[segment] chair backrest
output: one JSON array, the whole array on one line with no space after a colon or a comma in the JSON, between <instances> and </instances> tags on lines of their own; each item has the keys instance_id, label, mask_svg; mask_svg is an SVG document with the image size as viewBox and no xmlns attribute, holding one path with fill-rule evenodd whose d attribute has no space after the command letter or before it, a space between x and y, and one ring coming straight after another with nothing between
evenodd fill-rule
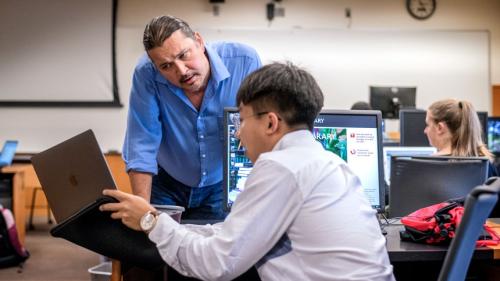
<instances>
[{"instance_id":1,"label":"chair backrest","mask_svg":"<svg viewBox=\"0 0 500 281\"><path fill-rule=\"evenodd\" d=\"M476 242L483 228L485 222L498 199L498 194L500 191L500 178L496 177L491 177L484 185L475 187L466 198L464 214L449 248L438 279L439 281L456 280L465 280L470 261L476 246Z\"/></svg>"},{"instance_id":2,"label":"chair backrest","mask_svg":"<svg viewBox=\"0 0 500 281\"><path fill-rule=\"evenodd\" d=\"M455 198L464 197L470 192L473 187L483 184L487 180L488 158L441 157L392 157L391 162L391 181L389 189L389 217L401 217L409 214L421 208Z\"/></svg>"}]
</instances>

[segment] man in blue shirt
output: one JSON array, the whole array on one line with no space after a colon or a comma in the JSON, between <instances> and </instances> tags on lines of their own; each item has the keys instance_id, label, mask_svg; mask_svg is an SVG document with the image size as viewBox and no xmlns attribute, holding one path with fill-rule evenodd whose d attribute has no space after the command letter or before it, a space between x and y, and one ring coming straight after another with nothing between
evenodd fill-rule
<instances>
[{"instance_id":1,"label":"man in blue shirt","mask_svg":"<svg viewBox=\"0 0 500 281\"><path fill-rule=\"evenodd\" d=\"M186 22L173 16L160 16L151 20L144 30L143 42L146 52L140 59L134 71L130 100L127 129L123 151L123 155L131 182L133 193L142 197L154 204L182 205L187 209L182 218L223 218L222 201L223 108L229 106L235 106L236 94L242 80L249 74L261 66L261 62L255 50L250 47L236 43L220 42L206 45L200 34L192 31Z\"/></svg>"}]
</instances>

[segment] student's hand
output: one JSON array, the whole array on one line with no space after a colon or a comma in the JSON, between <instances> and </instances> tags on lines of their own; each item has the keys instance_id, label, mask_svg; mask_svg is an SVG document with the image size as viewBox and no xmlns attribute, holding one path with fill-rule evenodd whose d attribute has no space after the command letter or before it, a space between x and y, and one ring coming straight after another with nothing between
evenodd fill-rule
<instances>
[{"instance_id":1,"label":"student's hand","mask_svg":"<svg viewBox=\"0 0 500 281\"><path fill-rule=\"evenodd\" d=\"M120 219L122 222L124 224L130 228L136 230L141 231L140 224L140 219L149 211L157 211L146 200L141 197L116 190L106 189L103 191L103 195L109 196L113 197L119 201L119 203L110 203L104 204L100 206L100 211L112 211L111 218L116 219Z\"/></svg>"}]
</instances>

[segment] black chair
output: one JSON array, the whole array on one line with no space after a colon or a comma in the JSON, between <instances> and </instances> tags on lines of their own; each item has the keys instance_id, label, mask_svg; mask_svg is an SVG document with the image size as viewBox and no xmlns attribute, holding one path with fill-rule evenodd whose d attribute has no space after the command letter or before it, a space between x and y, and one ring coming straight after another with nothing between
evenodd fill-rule
<instances>
[{"instance_id":1,"label":"black chair","mask_svg":"<svg viewBox=\"0 0 500 281\"><path fill-rule=\"evenodd\" d=\"M476 242L481 232L485 222L498 199L498 194L500 191L500 178L496 177L491 177L484 185L475 187L466 197L464 215L449 248L438 279L439 281L458 280L465 280L470 261L476 246Z\"/></svg>"},{"instance_id":2,"label":"black chair","mask_svg":"<svg viewBox=\"0 0 500 281\"><path fill-rule=\"evenodd\" d=\"M391 181L389 189L389 217L401 217L407 215L420 208L455 198L464 197L470 192L473 187L483 184L487 180L488 162L488 158L442 157L427 157L420 156L416 157L391 157Z\"/></svg>"}]
</instances>

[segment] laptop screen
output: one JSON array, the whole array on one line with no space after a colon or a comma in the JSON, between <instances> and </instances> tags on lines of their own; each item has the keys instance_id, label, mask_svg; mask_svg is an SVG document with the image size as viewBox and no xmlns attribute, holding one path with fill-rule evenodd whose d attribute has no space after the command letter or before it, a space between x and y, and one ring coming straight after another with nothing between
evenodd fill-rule
<instances>
[{"instance_id":1,"label":"laptop screen","mask_svg":"<svg viewBox=\"0 0 500 281\"><path fill-rule=\"evenodd\" d=\"M385 187L383 175L381 120L380 111L323 110L316 119L313 131L313 135L325 148L341 157L359 177L368 199L373 208L382 211L385 205ZM234 120L240 116L236 108L225 108L225 138L224 177L224 207L229 211L237 196L245 189L245 182L252 169L252 162L245 156L245 152L239 141L234 135Z\"/></svg>"},{"instance_id":2,"label":"laptop screen","mask_svg":"<svg viewBox=\"0 0 500 281\"><path fill-rule=\"evenodd\" d=\"M17 149L18 141L12 140L7 140L4 145L2 150L0 154L0 167L5 166L7 166L11 164L15 155L16 149Z\"/></svg>"},{"instance_id":3,"label":"laptop screen","mask_svg":"<svg viewBox=\"0 0 500 281\"><path fill-rule=\"evenodd\" d=\"M408 147L402 146L389 146L383 147L383 151L384 171L385 179L387 184L390 185L391 165L391 158L397 156L405 156L409 157L418 156L429 156L436 153L436 148L428 146L426 147L406 146Z\"/></svg>"}]
</instances>

